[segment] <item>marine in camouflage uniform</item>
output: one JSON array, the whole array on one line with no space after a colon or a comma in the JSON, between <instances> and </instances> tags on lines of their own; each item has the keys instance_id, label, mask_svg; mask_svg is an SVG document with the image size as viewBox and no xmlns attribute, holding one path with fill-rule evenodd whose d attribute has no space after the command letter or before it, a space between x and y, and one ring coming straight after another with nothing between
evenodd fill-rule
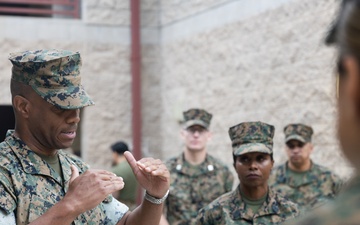
<instances>
[{"instance_id":1,"label":"marine in camouflage uniform","mask_svg":"<svg viewBox=\"0 0 360 225\"><path fill-rule=\"evenodd\" d=\"M110 225L130 223L140 225L158 225L170 184L170 174L165 165L159 160L151 158L145 158L138 161L128 151L124 154L140 185L146 190L145 199L136 211L130 212L127 206L119 202L110 195L114 192L120 190L124 185L123 179L108 171L91 169L77 157L60 149L71 147L76 135L77 126L80 120L80 108L94 104L81 85L80 69L81 63L80 53L56 49L48 50L27 51L11 54L9 58L13 65L11 83L11 93L16 122L14 131L8 131L6 139L0 143L0 225L24 225L30 223L60 225L66 224L83 225Z\"/></svg>"},{"instance_id":2,"label":"marine in camouflage uniform","mask_svg":"<svg viewBox=\"0 0 360 225\"><path fill-rule=\"evenodd\" d=\"M289 167L289 161L281 165L274 169L268 183L282 195L295 202L306 210L308 210L319 206L330 200L334 199L340 191L342 186L342 180L328 169L320 165L314 163L308 158L310 164L310 168L303 171L292 171ZM312 127L302 124L289 124L284 128L285 138L285 142L288 143L294 140L300 142L300 145L310 144L313 131ZM303 149L299 151L307 151ZM286 151L293 151L291 149Z\"/></svg>"},{"instance_id":3,"label":"marine in camouflage uniform","mask_svg":"<svg viewBox=\"0 0 360 225\"><path fill-rule=\"evenodd\" d=\"M61 150L58 151L58 157L61 167L61 171L57 171L45 160L37 154L32 151L28 145L14 135L14 131L8 131L6 139L0 144L0 208L8 214L16 212L15 216L17 225L24 225L35 220L64 197L68 190L71 173L70 166L75 164L81 174L89 168L88 166L76 157ZM81 85L81 80L79 71L81 64L80 54L64 50L39 50L11 54L9 58L13 65L12 74L12 80L31 86L36 93L40 95L43 99L61 109L75 109L80 108L94 104ZM93 209L79 215L72 224L90 224L94 225L103 224L116 224L119 219L128 211L128 207L116 201L110 196ZM107 216L117 212L109 212L114 210L114 203L119 211L115 219Z\"/></svg>"},{"instance_id":4,"label":"marine in camouflage uniform","mask_svg":"<svg viewBox=\"0 0 360 225\"><path fill-rule=\"evenodd\" d=\"M360 124L359 126L360 116L359 111L360 105L360 101L359 97L360 91L359 79L360 75L359 69L360 43L360 29L359 25L360 17L360 0L343 0L336 21L332 23L330 31L326 39L327 44L336 44L338 52L337 72L338 98L338 113L337 132L342 148L342 152L354 168L355 175L347 185L343 188L338 197L330 203L315 210L310 214L291 224L302 225L360 225L360 148L359 136Z\"/></svg>"},{"instance_id":5,"label":"marine in camouflage uniform","mask_svg":"<svg viewBox=\"0 0 360 225\"><path fill-rule=\"evenodd\" d=\"M280 224L287 220L293 219L298 216L300 212L296 204L281 196L275 191L268 187L267 182L268 177L273 164L272 153L273 137L275 128L268 124L260 122L245 122L234 126L229 129L229 133L233 148L234 167L240 179L240 183L236 190L221 196L199 211L196 224L203 225L224 225L241 224L245 225L252 224L264 225L273 224ZM254 191L261 190L257 193L264 196L257 199L249 200L249 197L245 194L248 190ZM259 175L256 179L251 178L247 178L250 173ZM252 206L252 202L255 202L255 207Z\"/></svg>"},{"instance_id":6,"label":"marine in camouflage uniform","mask_svg":"<svg viewBox=\"0 0 360 225\"><path fill-rule=\"evenodd\" d=\"M194 224L198 211L201 208L223 194L232 190L233 183L234 179L232 174L228 167L224 164L210 155L206 153L206 149L202 149L206 155L204 159L199 165L193 165L185 159L185 153L173 158L169 159L166 163L171 175L171 183L169 196L166 202L167 219L170 225L185 225ZM206 132L210 124L212 115L204 110L200 109L191 109L183 113L184 117L184 129L191 129L197 126L203 127L203 132ZM189 151L187 148L185 151ZM205 133L201 135L206 135Z\"/></svg>"}]
</instances>

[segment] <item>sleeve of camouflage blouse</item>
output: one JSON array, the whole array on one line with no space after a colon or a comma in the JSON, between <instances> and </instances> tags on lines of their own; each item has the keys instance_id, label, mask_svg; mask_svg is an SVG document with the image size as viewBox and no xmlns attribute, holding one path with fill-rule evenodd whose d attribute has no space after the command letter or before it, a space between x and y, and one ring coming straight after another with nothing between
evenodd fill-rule
<instances>
[{"instance_id":1,"label":"sleeve of camouflage blouse","mask_svg":"<svg viewBox=\"0 0 360 225\"><path fill-rule=\"evenodd\" d=\"M196 218L196 225L210 225L215 224L212 220L212 214L210 209L208 207L210 206L207 206L199 210L198 214Z\"/></svg>"},{"instance_id":2,"label":"sleeve of camouflage blouse","mask_svg":"<svg viewBox=\"0 0 360 225\"><path fill-rule=\"evenodd\" d=\"M12 213L15 209L16 207L16 203L15 199L16 199L15 195L12 193L14 192L10 180L9 176L8 176L6 171L1 167L0 168L0 209L4 210L7 214L8 214Z\"/></svg>"}]
</instances>

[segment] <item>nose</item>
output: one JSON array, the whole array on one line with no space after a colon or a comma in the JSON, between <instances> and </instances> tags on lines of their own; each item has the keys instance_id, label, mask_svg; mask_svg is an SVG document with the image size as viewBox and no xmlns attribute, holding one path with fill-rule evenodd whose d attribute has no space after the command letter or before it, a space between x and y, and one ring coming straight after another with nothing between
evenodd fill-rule
<instances>
[{"instance_id":1,"label":"nose","mask_svg":"<svg viewBox=\"0 0 360 225\"><path fill-rule=\"evenodd\" d=\"M250 165L249 169L252 170L257 170L258 169L258 165L256 161L257 160L253 160L251 161L249 167Z\"/></svg>"},{"instance_id":2,"label":"nose","mask_svg":"<svg viewBox=\"0 0 360 225\"><path fill-rule=\"evenodd\" d=\"M76 124L80 122L80 109L76 109L74 110L69 110L68 113L67 119L67 123L72 124Z\"/></svg>"},{"instance_id":3,"label":"nose","mask_svg":"<svg viewBox=\"0 0 360 225\"><path fill-rule=\"evenodd\" d=\"M295 146L292 151L294 152L292 153L297 153L301 151L301 148L299 146Z\"/></svg>"}]
</instances>

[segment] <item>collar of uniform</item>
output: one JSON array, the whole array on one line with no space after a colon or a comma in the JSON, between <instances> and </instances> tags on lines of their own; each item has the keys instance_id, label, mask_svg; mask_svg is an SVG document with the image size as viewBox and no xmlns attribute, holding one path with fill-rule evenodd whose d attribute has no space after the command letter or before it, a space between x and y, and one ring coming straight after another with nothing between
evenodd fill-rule
<instances>
[{"instance_id":1,"label":"collar of uniform","mask_svg":"<svg viewBox=\"0 0 360 225\"><path fill-rule=\"evenodd\" d=\"M268 194L266 199L262 206L257 211L261 213L251 213L247 212L245 207L245 203L241 196L240 189L240 185L238 185L231 198L233 199L229 206L231 213L230 217L234 220L239 220L243 219L252 221L254 218L266 215L279 214L279 208L278 204L276 200L275 192L270 188L268 188Z\"/></svg>"},{"instance_id":2,"label":"collar of uniform","mask_svg":"<svg viewBox=\"0 0 360 225\"><path fill-rule=\"evenodd\" d=\"M24 172L31 174L43 175L52 177L55 180L60 184L61 184L61 179L57 173L39 156L32 151L21 139L14 136L14 131L12 130L7 132L7 135L5 141L11 148L12 150L19 160L23 168Z\"/></svg>"},{"instance_id":3,"label":"collar of uniform","mask_svg":"<svg viewBox=\"0 0 360 225\"><path fill-rule=\"evenodd\" d=\"M288 172L290 169L288 166L288 162L289 164L288 160L281 168L280 166L280 171L279 171L282 176L282 182L280 183L285 183L289 185L289 186L296 187L302 186L312 182L318 178L315 168L315 164L311 161L311 166L309 170L305 172L306 174L305 176L304 174L303 181L300 183L296 183L296 182L293 177L288 176L287 170Z\"/></svg>"},{"instance_id":4,"label":"collar of uniform","mask_svg":"<svg viewBox=\"0 0 360 225\"><path fill-rule=\"evenodd\" d=\"M198 176L202 174L206 174L215 170L216 170L215 166L209 155L207 154L204 162L196 166L191 166L185 159L185 157L183 153L180 157L177 158L175 166L175 170L179 173L185 174L189 176Z\"/></svg>"}]
</instances>

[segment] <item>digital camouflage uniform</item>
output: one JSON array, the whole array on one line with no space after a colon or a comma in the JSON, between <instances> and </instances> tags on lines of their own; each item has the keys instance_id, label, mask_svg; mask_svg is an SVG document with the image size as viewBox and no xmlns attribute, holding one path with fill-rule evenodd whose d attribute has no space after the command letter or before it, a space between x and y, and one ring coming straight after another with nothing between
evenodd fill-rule
<instances>
[{"instance_id":1,"label":"digital camouflage uniform","mask_svg":"<svg viewBox=\"0 0 360 225\"><path fill-rule=\"evenodd\" d=\"M286 199L274 191L269 188L268 196L263 204L255 214L252 210L247 208L242 198L238 187L237 189L229 193L223 195L199 211L196 224L201 225L257 225L280 224L287 220L297 217L300 213L296 204Z\"/></svg>"},{"instance_id":2,"label":"digital camouflage uniform","mask_svg":"<svg viewBox=\"0 0 360 225\"><path fill-rule=\"evenodd\" d=\"M229 193L223 195L199 211L199 215L197 217L197 224L202 225L225 225L239 224L243 225L252 224L262 225L275 224L279 224L289 219L297 217L300 212L296 204L284 198L280 195L270 188L268 188L267 197L261 207L254 213L252 209L246 204L240 193L241 186L239 185L237 189ZM233 152L234 156L239 156L254 152L259 152L267 154L273 154L273 139L275 128L271 125L258 121L256 122L247 122L239 124L229 128L229 135L232 142Z\"/></svg>"},{"instance_id":3,"label":"digital camouflage uniform","mask_svg":"<svg viewBox=\"0 0 360 225\"><path fill-rule=\"evenodd\" d=\"M198 210L221 195L232 190L234 178L231 172L227 166L218 160L208 154L207 154L204 162L199 165L193 166L186 162L183 153L177 157L172 158L167 161L166 165L170 172L171 177L170 178L171 182L169 195L166 201L167 219L170 225L190 225L195 223L195 219L197 215ZM208 129L212 116L211 114L201 109L190 109L183 113L185 127L190 127L194 125L199 125Z\"/></svg>"},{"instance_id":4,"label":"digital camouflage uniform","mask_svg":"<svg viewBox=\"0 0 360 225\"><path fill-rule=\"evenodd\" d=\"M75 157L61 150L57 151L63 177L60 176L49 164L36 154L21 140L13 135L13 131L9 131L4 141L0 143L0 210L9 215L14 212L17 225L24 225L33 221L44 213L63 198L68 190L71 173L70 165L75 165L81 174L87 170L87 165ZM65 50L54 50L44 50L28 51L10 54L9 59L13 65L11 79L15 82L19 82L31 86L34 91L41 97L49 103L61 109L76 109L95 104L81 86L80 66L81 68L81 58L79 53ZM110 196L93 209L79 215L72 224L77 225L101 225L115 224L129 210L126 206L116 202ZM114 211L113 203L119 211ZM114 216L111 219L108 215ZM112 221L116 218L116 222Z\"/></svg>"},{"instance_id":5,"label":"digital camouflage uniform","mask_svg":"<svg viewBox=\"0 0 360 225\"><path fill-rule=\"evenodd\" d=\"M335 200L320 207L313 211L312 213L308 214L303 218L298 219L293 222L285 223L288 225L356 225L360 224L360 176L356 176L350 183L348 187L343 190Z\"/></svg>"},{"instance_id":6,"label":"digital camouflage uniform","mask_svg":"<svg viewBox=\"0 0 360 225\"><path fill-rule=\"evenodd\" d=\"M291 200L295 202L305 209L309 209L317 207L325 203L326 201L334 199L340 191L342 186L342 182L340 178L324 167L316 164L312 163L311 169L307 171L301 183L296 183L292 177L288 176L286 172L289 168L288 169L287 163L279 166L273 170L272 174L269 179L269 183L273 188L284 196Z\"/></svg>"},{"instance_id":7,"label":"digital camouflage uniform","mask_svg":"<svg viewBox=\"0 0 360 225\"><path fill-rule=\"evenodd\" d=\"M221 195L232 190L234 178L229 168L208 154L206 160L195 169L185 162L183 155L178 156L180 157L172 158L166 163L171 175L170 179L171 183L169 195L166 201L167 215L168 222L172 225L186 225L193 224L197 215L197 211Z\"/></svg>"},{"instance_id":8,"label":"digital camouflage uniform","mask_svg":"<svg viewBox=\"0 0 360 225\"><path fill-rule=\"evenodd\" d=\"M340 191L342 186L342 180L328 169L324 167L311 162L312 164L310 170L306 171L301 182L297 181L288 174L289 169L287 161L286 163L279 166L273 170L269 180L269 185L284 196L293 201L306 210L308 210L319 206L325 203L326 201L334 199ZM292 140L297 140L306 143L311 142L311 137L313 133L312 128L303 124L289 124L284 128L285 138L285 142Z\"/></svg>"},{"instance_id":9,"label":"digital camouflage uniform","mask_svg":"<svg viewBox=\"0 0 360 225\"><path fill-rule=\"evenodd\" d=\"M79 173L83 173L87 170L87 166L76 157L69 154L63 151L59 150L58 155L63 174L63 180L42 158L37 155L23 142L14 136L12 132L8 132L6 139L0 145L0 208L7 213L15 212L16 220L16 225L24 225L31 222L43 214L50 208L64 197L68 189L71 172L70 166L73 164L79 169ZM112 224L106 214L105 205L113 199L109 196L103 203L91 210L79 215L73 223L75 225L87 225ZM124 214L128 209L123 207L125 211L117 213Z\"/></svg>"}]
</instances>

